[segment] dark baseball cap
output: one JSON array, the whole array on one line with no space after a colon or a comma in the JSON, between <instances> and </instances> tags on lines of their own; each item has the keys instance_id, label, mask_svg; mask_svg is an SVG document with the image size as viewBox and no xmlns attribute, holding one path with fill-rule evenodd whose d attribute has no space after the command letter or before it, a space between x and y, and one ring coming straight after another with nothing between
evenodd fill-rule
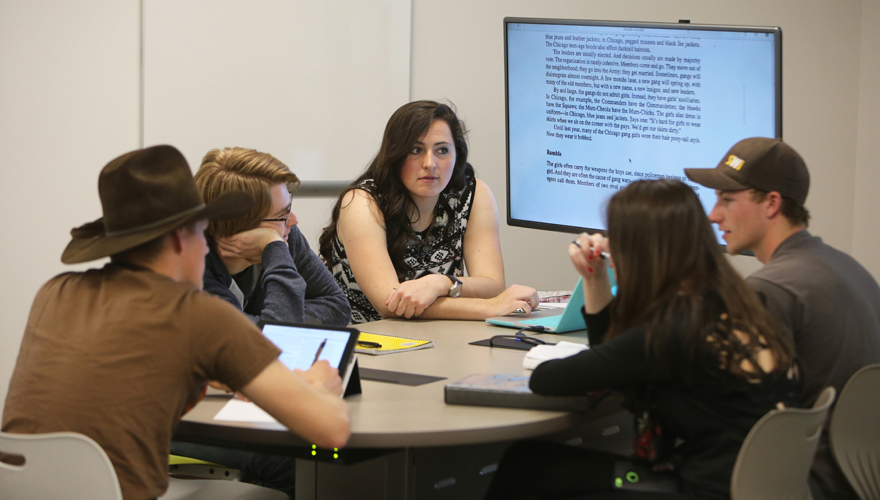
<instances>
[{"instance_id":1,"label":"dark baseball cap","mask_svg":"<svg viewBox=\"0 0 880 500\"><path fill-rule=\"evenodd\" d=\"M728 191L738 191L752 188L767 192L774 191L778 192L784 197L789 198L802 205L804 204L809 190L809 173L801 156L791 147L779 139L755 137L739 141L729 150L714 169L702 168L690 168L684 169L688 178L694 182L715 190Z\"/></svg>"}]
</instances>

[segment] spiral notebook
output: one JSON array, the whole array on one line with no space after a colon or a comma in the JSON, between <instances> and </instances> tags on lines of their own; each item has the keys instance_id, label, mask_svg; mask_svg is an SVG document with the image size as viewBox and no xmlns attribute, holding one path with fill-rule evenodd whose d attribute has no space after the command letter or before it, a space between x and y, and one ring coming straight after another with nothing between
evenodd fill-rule
<instances>
[{"instance_id":1,"label":"spiral notebook","mask_svg":"<svg viewBox=\"0 0 880 500\"><path fill-rule=\"evenodd\" d=\"M415 339L406 337L362 331L360 331L358 342L355 346L355 353L374 355L380 355L424 349L434 347L434 342L429 340ZM362 346L359 342L371 342L381 345L381 347L372 348Z\"/></svg>"}]
</instances>

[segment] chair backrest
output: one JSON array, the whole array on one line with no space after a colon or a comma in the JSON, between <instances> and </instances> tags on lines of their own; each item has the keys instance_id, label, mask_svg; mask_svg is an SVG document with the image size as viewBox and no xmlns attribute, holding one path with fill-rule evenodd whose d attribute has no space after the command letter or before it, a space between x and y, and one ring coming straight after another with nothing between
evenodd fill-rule
<instances>
[{"instance_id":1,"label":"chair backrest","mask_svg":"<svg viewBox=\"0 0 880 500\"><path fill-rule=\"evenodd\" d=\"M853 375L842 390L831 420L830 429L830 439L833 455L851 485L862 500L880 499L880 394L880 364L865 366Z\"/></svg>"},{"instance_id":2,"label":"chair backrest","mask_svg":"<svg viewBox=\"0 0 880 500\"><path fill-rule=\"evenodd\" d=\"M44 499L89 500L122 500L122 495L115 471L106 453L94 440L81 434L66 432L39 434L15 434L0 432L0 452L24 456L26 462L20 466L0 463L0 491L4 500Z\"/></svg>"},{"instance_id":3,"label":"chair backrest","mask_svg":"<svg viewBox=\"0 0 880 500\"><path fill-rule=\"evenodd\" d=\"M828 387L821 393L812 409L789 408L770 411L752 427L739 452L731 480L731 496L733 500L780 500L784 499L801 500L812 500L808 484L808 476L828 411L834 400L835 392L834 387Z\"/></svg>"}]
</instances>

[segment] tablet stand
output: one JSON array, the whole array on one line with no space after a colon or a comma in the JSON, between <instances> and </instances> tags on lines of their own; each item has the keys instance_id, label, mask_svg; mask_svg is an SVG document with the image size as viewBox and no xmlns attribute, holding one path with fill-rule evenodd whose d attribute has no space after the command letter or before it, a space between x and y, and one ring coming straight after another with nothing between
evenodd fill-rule
<instances>
[{"instance_id":1,"label":"tablet stand","mask_svg":"<svg viewBox=\"0 0 880 500\"><path fill-rule=\"evenodd\" d=\"M352 355L346 375L343 379L343 384L345 385L344 392L342 397L344 398L362 393L359 370L357 360L357 354L352 354Z\"/></svg>"}]
</instances>

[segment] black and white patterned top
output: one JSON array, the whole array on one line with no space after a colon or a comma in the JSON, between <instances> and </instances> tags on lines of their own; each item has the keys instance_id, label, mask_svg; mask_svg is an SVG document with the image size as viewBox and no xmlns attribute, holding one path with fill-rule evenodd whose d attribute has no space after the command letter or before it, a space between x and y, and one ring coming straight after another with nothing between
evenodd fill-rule
<instances>
[{"instance_id":1,"label":"black and white patterned top","mask_svg":"<svg viewBox=\"0 0 880 500\"><path fill-rule=\"evenodd\" d=\"M424 231L414 233L404 253L404 262L412 268L404 277L403 281L415 279L428 274L438 274L460 276L464 274L463 249L463 239L471 210L477 182L473 176L468 176L464 189L458 192L444 191L440 196L434 211L432 224ZM352 323L361 323L383 319L361 290L354 277L344 248L337 236L334 240L332 251L332 275L349 300L352 311ZM361 182L356 188L361 189L375 197L379 191L372 178Z\"/></svg>"}]
</instances>

